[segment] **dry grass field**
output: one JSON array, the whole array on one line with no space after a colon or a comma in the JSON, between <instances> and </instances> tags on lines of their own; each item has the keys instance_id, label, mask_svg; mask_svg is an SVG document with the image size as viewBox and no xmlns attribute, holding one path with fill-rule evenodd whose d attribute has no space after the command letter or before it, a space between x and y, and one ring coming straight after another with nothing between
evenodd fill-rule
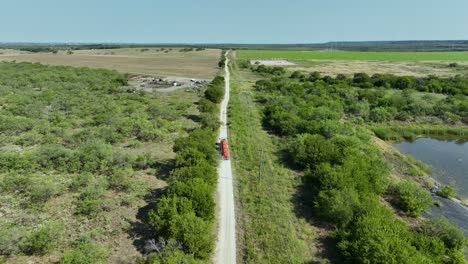
<instances>
[{"instance_id":1,"label":"dry grass field","mask_svg":"<svg viewBox=\"0 0 468 264\"><path fill-rule=\"evenodd\" d=\"M191 51L181 52L179 48L123 48L120 49L79 50L70 55L65 51L61 51L57 54L47 53L32 53L10 50L0 50L0 61L18 61L37 62L45 64L59 65L82 66L97 68L106 68L115 70L126 73L171 76L202 78L210 79L214 77L219 70L217 66L220 56L220 50L214 49L209 49L198 51Z\"/></svg>"},{"instance_id":2,"label":"dry grass field","mask_svg":"<svg viewBox=\"0 0 468 264\"><path fill-rule=\"evenodd\" d=\"M417 61L413 62L397 61L357 61L329 60L294 60L295 66L286 66L290 70L296 70L312 72L315 71L322 73L324 75L329 75L334 76L337 74L353 74L357 72L364 72L371 75L377 73L386 73L404 76L410 75L413 76L423 76L434 75L447 77L459 74L466 76L468 76L468 62L458 62L458 67L449 67L449 62L427 62Z\"/></svg>"}]
</instances>

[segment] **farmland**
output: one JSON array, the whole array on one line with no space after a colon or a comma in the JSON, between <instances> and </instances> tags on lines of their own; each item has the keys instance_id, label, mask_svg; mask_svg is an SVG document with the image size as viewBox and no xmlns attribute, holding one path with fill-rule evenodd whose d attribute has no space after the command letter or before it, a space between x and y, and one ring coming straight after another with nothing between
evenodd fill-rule
<instances>
[{"instance_id":1,"label":"farmland","mask_svg":"<svg viewBox=\"0 0 468 264\"><path fill-rule=\"evenodd\" d=\"M468 52L352 52L338 51L334 52L318 51L289 51L267 50L243 50L239 52L239 59L268 59L281 58L291 60L348 60L391 61L468 61Z\"/></svg>"},{"instance_id":2,"label":"farmland","mask_svg":"<svg viewBox=\"0 0 468 264\"><path fill-rule=\"evenodd\" d=\"M123 73L141 74L165 76L175 76L212 79L219 70L217 64L221 51L216 49L212 49L184 51L180 48L153 48L132 48L110 49L82 50L74 50L69 52L65 50L61 50L56 54L49 52L40 52L36 53L12 50L0 50L0 61L14 61L36 62L54 65L66 65L83 67L102 68L113 69Z\"/></svg>"}]
</instances>

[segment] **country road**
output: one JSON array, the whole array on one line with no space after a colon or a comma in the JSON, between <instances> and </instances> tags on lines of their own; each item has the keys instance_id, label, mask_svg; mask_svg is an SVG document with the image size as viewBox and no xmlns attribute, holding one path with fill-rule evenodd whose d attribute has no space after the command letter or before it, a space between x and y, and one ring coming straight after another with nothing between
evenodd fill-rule
<instances>
[{"instance_id":1,"label":"country road","mask_svg":"<svg viewBox=\"0 0 468 264\"><path fill-rule=\"evenodd\" d=\"M217 193L219 209L218 228L218 239L217 241L214 262L218 264L236 264L236 247L235 214L234 201L233 184L233 180L230 160L221 160L218 169L218 188ZM220 106L220 123L221 121L219 138L228 138L227 129L227 108L229 100L230 80L230 74L228 65L229 61L226 52L225 71L225 96Z\"/></svg>"}]
</instances>

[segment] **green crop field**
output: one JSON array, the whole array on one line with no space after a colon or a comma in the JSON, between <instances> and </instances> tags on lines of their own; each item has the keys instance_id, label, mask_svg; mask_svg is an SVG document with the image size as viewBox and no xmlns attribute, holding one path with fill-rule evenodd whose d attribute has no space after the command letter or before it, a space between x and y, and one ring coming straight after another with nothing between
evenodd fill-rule
<instances>
[{"instance_id":1,"label":"green crop field","mask_svg":"<svg viewBox=\"0 0 468 264\"><path fill-rule=\"evenodd\" d=\"M337 51L333 52L305 51L291 51L269 50L243 50L238 52L240 59L270 59L279 58L293 60L362 60L405 61L468 61L468 52L345 52Z\"/></svg>"}]
</instances>

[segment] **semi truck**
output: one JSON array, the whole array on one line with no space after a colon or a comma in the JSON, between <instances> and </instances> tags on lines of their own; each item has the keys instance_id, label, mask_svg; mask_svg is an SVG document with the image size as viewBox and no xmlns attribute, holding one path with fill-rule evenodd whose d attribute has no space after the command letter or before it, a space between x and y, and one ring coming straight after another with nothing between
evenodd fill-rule
<instances>
[{"instance_id":1,"label":"semi truck","mask_svg":"<svg viewBox=\"0 0 468 264\"><path fill-rule=\"evenodd\" d=\"M228 146L227 139L221 139L220 144L220 149L221 155L223 160L229 160L229 151Z\"/></svg>"}]
</instances>

